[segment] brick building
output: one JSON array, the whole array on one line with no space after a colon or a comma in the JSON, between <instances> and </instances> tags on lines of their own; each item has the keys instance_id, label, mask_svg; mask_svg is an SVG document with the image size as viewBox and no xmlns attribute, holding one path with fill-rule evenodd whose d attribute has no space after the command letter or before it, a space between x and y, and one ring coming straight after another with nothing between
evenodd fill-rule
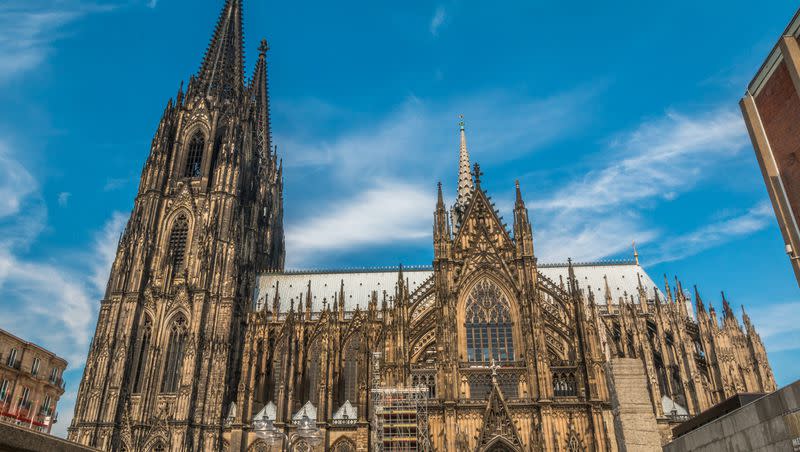
<instances>
[{"instance_id":1,"label":"brick building","mask_svg":"<svg viewBox=\"0 0 800 452\"><path fill-rule=\"evenodd\" d=\"M800 284L800 216L800 165L797 160L800 149L800 83L800 45L797 40L800 35L800 10L787 27L749 85L740 105L784 240L786 252L789 256L797 279Z\"/></svg>"},{"instance_id":2,"label":"brick building","mask_svg":"<svg viewBox=\"0 0 800 452\"><path fill-rule=\"evenodd\" d=\"M0 421L30 428L37 431L49 433L52 426L57 420L56 406L59 399L64 392L64 384L62 375L67 365L66 361L40 346L23 340L0 328Z\"/></svg>"}]
</instances>

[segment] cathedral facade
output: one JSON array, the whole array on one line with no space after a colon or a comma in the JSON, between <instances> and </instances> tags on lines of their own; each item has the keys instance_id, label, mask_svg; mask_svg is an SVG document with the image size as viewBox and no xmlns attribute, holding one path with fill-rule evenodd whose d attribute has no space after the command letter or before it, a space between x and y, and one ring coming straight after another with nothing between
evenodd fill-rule
<instances>
[{"instance_id":1,"label":"cathedral facade","mask_svg":"<svg viewBox=\"0 0 800 452\"><path fill-rule=\"evenodd\" d=\"M262 42L253 77L244 81L241 0L227 0L198 74L167 104L146 162L131 217L120 240L77 399L69 439L105 450L138 451L266 451L284 447L291 450L607 451L642 440L657 445L670 438L670 427L739 392L773 392L775 383L762 342L745 313L741 325L723 294L721 318L694 293L694 305L678 279L659 288L635 259L624 262L542 264L536 259L531 221L518 183L511 227L505 224L482 186L480 168L471 166L463 122L460 127L458 195L448 209L440 185L433 213L433 262L429 267L309 272L283 270L282 167L271 142L267 80L266 42ZM633 434L629 413L647 430Z\"/></svg>"}]
</instances>

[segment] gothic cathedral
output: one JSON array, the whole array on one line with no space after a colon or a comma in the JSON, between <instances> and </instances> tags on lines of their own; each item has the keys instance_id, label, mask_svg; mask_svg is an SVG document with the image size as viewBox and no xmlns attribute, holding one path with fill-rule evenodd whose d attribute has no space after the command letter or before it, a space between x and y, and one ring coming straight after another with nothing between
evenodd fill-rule
<instances>
[{"instance_id":1,"label":"gothic cathedral","mask_svg":"<svg viewBox=\"0 0 800 452\"><path fill-rule=\"evenodd\" d=\"M537 262L531 223L518 183L511 227L506 226L481 184L482 172L470 163L464 124L460 125L459 173L456 202L447 209L440 185L433 217L433 261L431 266L337 271L284 271L282 167L271 140L265 40L250 81L244 79L242 0L226 0L198 74L167 103L146 161L131 216L120 239L79 390L69 439L108 451L294 451L567 451L656 450L671 437L671 427L738 393L775 391L775 383L762 341L744 312L742 326L723 294L721 323L712 305L707 309L695 288L693 304L678 279L659 288L635 258L631 261L549 264Z\"/></svg>"}]
</instances>

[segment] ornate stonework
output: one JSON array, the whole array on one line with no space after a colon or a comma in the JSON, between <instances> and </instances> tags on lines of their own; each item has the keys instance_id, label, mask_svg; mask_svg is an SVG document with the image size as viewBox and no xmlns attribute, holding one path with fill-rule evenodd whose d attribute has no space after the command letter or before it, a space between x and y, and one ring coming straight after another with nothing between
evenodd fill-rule
<instances>
[{"instance_id":1,"label":"ornate stonework","mask_svg":"<svg viewBox=\"0 0 800 452\"><path fill-rule=\"evenodd\" d=\"M511 228L505 224L482 186L480 168L471 171L464 124L460 124L459 183L454 207L446 208L440 186L433 219L433 266L386 271L283 272L282 170L271 144L266 64L267 43L263 41L254 74L248 85L243 79L241 0L227 0L198 75L167 104L145 164L133 211L119 243L79 392L69 439L105 450L144 451L267 451L272 446L254 433L257 420L270 420L295 450L367 451L378 444L373 388L420 388L427 417L413 441L436 450L473 451L618 450L615 394L625 391L611 375L614 361L624 357L641 381L645 409L666 438L672 425L738 392L768 392L776 388L762 342L745 314L743 328L724 298L722 324L696 293L695 315L679 282L660 291L637 262L543 265L536 260L531 222L518 184ZM303 415L316 422L320 436L312 439L303 429Z\"/></svg>"}]
</instances>

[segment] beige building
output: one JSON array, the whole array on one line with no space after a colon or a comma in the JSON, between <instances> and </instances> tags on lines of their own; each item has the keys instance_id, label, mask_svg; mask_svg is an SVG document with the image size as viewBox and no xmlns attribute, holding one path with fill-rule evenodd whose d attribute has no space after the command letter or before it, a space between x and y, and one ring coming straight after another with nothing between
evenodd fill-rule
<instances>
[{"instance_id":1,"label":"beige building","mask_svg":"<svg viewBox=\"0 0 800 452\"><path fill-rule=\"evenodd\" d=\"M749 85L740 105L784 240L785 250L791 261L796 277L800 283L800 189L800 84L800 10L792 20Z\"/></svg>"},{"instance_id":2,"label":"beige building","mask_svg":"<svg viewBox=\"0 0 800 452\"><path fill-rule=\"evenodd\" d=\"M64 384L62 375L67 365L66 361L40 346L23 340L3 330L0 330L0 421L10 423L48 433L58 417L56 406L59 399L64 392Z\"/></svg>"}]
</instances>

